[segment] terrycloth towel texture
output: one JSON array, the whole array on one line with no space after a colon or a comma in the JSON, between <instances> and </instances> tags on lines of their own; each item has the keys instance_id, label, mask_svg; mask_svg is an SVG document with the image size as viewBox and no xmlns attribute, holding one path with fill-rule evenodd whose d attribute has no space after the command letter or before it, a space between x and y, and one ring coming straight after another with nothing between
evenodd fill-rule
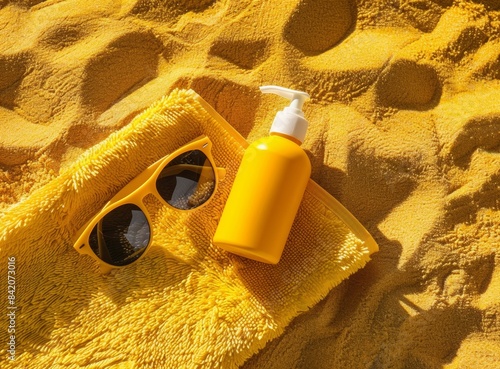
<instances>
[{"instance_id":1,"label":"terrycloth towel texture","mask_svg":"<svg viewBox=\"0 0 500 369\"><path fill-rule=\"evenodd\" d=\"M209 108L193 91L176 90L156 103L125 127L88 151L69 168L52 181L12 208L1 218L0 241L0 261L5 262L10 255L16 258L16 361L6 360L6 329L1 330L0 367L8 368L235 368L282 331L291 319L323 298L331 288L364 265L377 245L364 242L339 217L327 204L335 202L312 183L307 190L280 263L274 266L256 262L229 254L211 245L211 239L245 147L244 139L208 112ZM72 247L71 240L78 228L102 207L108 199L152 162L180 147L201 134L207 134L213 142L213 153L217 166L227 168L226 177L209 205L199 210L182 212L162 206L151 195L148 204L153 217L155 238L148 254L137 263L106 275L100 275L96 261L79 254ZM6 270L2 264L1 280L6 280Z\"/></svg>"}]
</instances>

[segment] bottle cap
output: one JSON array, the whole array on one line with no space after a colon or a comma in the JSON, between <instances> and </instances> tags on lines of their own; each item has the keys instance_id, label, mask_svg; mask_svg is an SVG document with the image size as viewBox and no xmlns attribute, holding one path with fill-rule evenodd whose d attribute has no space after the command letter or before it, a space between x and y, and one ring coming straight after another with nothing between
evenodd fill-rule
<instances>
[{"instance_id":1,"label":"bottle cap","mask_svg":"<svg viewBox=\"0 0 500 369\"><path fill-rule=\"evenodd\" d=\"M305 100L309 98L309 94L304 92L285 88L278 86L271 85L269 86L261 86L260 89L262 93L273 93L291 100L291 104L276 114L275 118L270 130L270 133L281 133L295 138L302 143L304 141L308 125L308 121L304 117L302 109Z\"/></svg>"}]
</instances>

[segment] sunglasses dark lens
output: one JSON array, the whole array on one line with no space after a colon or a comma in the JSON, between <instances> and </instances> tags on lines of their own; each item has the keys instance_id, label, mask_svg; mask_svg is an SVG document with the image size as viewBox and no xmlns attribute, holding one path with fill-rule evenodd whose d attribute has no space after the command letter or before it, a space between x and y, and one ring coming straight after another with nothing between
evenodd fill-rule
<instances>
[{"instance_id":1,"label":"sunglasses dark lens","mask_svg":"<svg viewBox=\"0 0 500 369\"><path fill-rule=\"evenodd\" d=\"M207 201L213 193L215 188L215 173L212 165L205 154L201 151L197 150L193 150L182 154L171 161L161 172L156 182L156 187L158 192L167 203L178 209L186 210L198 207Z\"/></svg>"},{"instance_id":2,"label":"sunglasses dark lens","mask_svg":"<svg viewBox=\"0 0 500 369\"><path fill-rule=\"evenodd\" d=\"M150 240L150 226L145 214L138 206L131 204L127 204L118 207L105 215L93 229L89 238L89 243L93 251L100 259L109 264L117 266L127 265L135 261L142 255L149 244Z\"/></svg>"}]
</instances>

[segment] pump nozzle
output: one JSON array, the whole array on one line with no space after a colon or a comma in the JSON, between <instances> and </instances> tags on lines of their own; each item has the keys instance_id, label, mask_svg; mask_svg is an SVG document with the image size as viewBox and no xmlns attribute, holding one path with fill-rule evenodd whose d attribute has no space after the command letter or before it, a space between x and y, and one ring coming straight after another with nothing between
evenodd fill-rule
<instances>
[{"instance_id":1,"label":"pump nozzle","mask_svg":"<svg viewBox=\"0 0 500 369\"><path fill-rule=\"evenodd\" d=\"M290 89L279 86L270 85L268 86L261 86L260 89L262 93L272 93L283 97L291 100L290 108L291 107L302 111L302 107L306 99L307 99L311 96L305 92Z\"/></svg>"},{"instance_id":2,"label":"pump nozzle","mask_svg":"<svg viewBox=\"0 0 500 369\"><path fill-rule=\"evenodd\" d=\"M261 86L260 89L262 93L273 93L288 99L291 100L290 106L277 113L270 131L270 133L277 132L293 137L303 143L308 125L308 123L304 116L302 109L305 100L309 98L309 94L305 92L289 89L279 86L269 85L271 86Z\"/></svg>"}]
</instances>

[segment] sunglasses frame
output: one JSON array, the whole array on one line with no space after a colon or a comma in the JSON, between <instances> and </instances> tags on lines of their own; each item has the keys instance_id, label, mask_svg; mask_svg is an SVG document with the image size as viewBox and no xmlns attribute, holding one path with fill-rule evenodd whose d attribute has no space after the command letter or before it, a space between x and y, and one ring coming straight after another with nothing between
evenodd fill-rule
<instances>
[{"instance_id":1,"label":"sunglasses frame","mask_svg":"<svg viewBox=\"0 0 500 369\"><path fill-rule=\"evenodd\" d=\"M217 190L218 185L225 175L225 168L220 168L216 166L211 152L212 147L212 143L207 136L202 135L184 145L178 149L155 162L133 179L126 185L104 205L102 209L83 226L80 228L76 235L73 247L81 254L86 254L97 260L100 266L102 273L109 273L111 270L125 267L136 262L143 257L150 248L152 244L153 236L152 220L149 213L143 201L147 195L152 194L163 204L176 210L181 211L190 211L201 208L207 204L213 197ZM138 207L144 214L148 222L150 232L148 245L144 249L141 255L135 260L128 264L120 266L107 263L97 256L92 249L89 242L89 238L94 228L98 223L106 215L115 209L125 204L132 204ZM191 209L179 209L167 203L159 193L156 187L156 182L159 175L170 162L184 153L195 150L199 150L206 156L210 163L215 177L215 186L209 198L199 206Z\"/></svg>"}]
</instances>

